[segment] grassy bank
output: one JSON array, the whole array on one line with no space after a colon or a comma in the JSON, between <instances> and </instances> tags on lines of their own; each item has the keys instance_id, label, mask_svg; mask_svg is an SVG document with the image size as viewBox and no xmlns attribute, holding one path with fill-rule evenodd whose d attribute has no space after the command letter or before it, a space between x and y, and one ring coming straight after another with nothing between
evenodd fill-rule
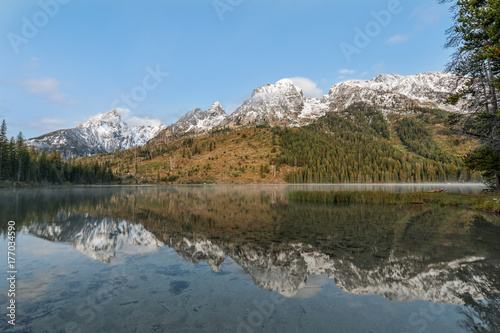
<instances>
[{"instance_id":1,"label":"grassy bank","mask_svg":"<svg viewBox=\"0 0 500 333\"><path fill-rule=\"evenodd\" d=\"M414 192L404 193L395 193L383 191L295 191L288 194L289 200L325 203L361 203L366 204L389 205L429 204L438 204L444 206L448 206L465 207L493 213L500 214L500 194L473 194L439 193Z\"/></svg>"}]
</instances>

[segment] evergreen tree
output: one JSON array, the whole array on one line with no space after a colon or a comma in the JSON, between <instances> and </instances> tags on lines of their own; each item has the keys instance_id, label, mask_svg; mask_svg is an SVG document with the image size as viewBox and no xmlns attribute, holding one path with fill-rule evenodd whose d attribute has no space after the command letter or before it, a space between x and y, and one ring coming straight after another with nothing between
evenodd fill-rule
<instances>
[{"instance_id":1,"label":"evergreen tree","mask_svg":"<svg viewBox=\"0 0 500 333\"><path fill-rule=\"evenodd\" d=\"M53 150L49 156L43 149L39 154L33 146L28 149L21 131L15 140L13 137L9 142L6 138L6 125L4 120L0 130L0 181L38 183L42 183L46 182L50 183L59 184L64 182L93 184L100 183L108 183L112 182L114 178L110 166L106 164L100 164L96 161L92 163L82 164L80 161L77 165L71 158L68 162L63 162L60 152Z\"/></svg>"},{"instance_id":2,"label":"evergreen tree","mask_svg":"<svg viewBox=\"0 0 500 333\"><path fill-rule=\"evenodd\" d=\"M471 153L466 161L472 162L471 157L476 155L480 159L494 160L500 153L500 115L499 104L500 74L500 0L441 0L441 2L453 2L454 24L448 31L448 38L447 47L456 49L448 66L448 70L457 74L457 84L464 84L462 89L448 99L451 104L464 101L471 112L465 115L457 115L452 122L455 127L459 132L476 137L481 141L481 147L476 151ZM469 166L496 176L497 191L500 191L500 170L490 170L491 166L499 164L468 163ZM485 154L491 154L487 159Z\"/></svg>"}]
</instances>

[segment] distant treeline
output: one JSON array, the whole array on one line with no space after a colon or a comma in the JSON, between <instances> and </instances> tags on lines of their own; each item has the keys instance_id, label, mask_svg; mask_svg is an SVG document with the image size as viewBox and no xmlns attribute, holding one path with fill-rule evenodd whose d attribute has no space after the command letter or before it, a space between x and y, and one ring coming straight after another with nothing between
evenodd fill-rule
<instances>
[{"instance_id":1,"label":"distant treeline","mask_svg":"<svg viewBox=\"0 0 500 333\"><path fill-rule=\"evenodd\" d=\"M6 136L7 128L5 120L3 120L0 131L0 183L43 183L60 184L64 183L83 184L107 184L112 182L114 178L113 174L109 165L101 165L97 161L90 163L85 163L77 162L72 159L68 161L63 161L60 153L54 150L49 154L43 150L40 154L34 147L28 147L23 138L22 133L19 133L16 139L13 136L9 141Z\"/></svg>"},{"instance_id":2,"label":"distant treeline","mask_svg":"<svg viewBox=\"0 0 500 333\"><path fill-rule=\"evenodd\" d=\"M409 118L403 118L396 123L395 131L405 148L401 150L388 140L390 136L389 126L382 113L373 107L363 104L354 104L343 113L331 113L311 125L296 129L274 128L273 132L280 137L281 153L271 162L279 166L286 165L298 168L286 175L286 181L293 183L361 183L420 182L477 181L481 179L480 173L472 173L463 166L461 159L442 149L421 120ZM429 117L436 117L434 113L428 112ZM420 115L426 110L418 110Z\"/></svg>"}]
</instances>

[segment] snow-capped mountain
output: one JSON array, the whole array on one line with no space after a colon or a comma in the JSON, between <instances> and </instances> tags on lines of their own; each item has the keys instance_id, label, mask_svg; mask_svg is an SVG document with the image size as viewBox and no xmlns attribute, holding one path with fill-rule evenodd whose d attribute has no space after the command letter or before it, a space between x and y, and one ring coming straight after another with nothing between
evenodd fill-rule
<instances>
[{"instance_id":1,"label":"snow-capped mountain","mask_svg":"<svg viewBox=\"0 0 500 333\"><path fill-rule=\"evenodd\" d=\"M327 110L327 105L322 103L317 99L304 97L302 89L297 86L289 79L283 79L273 84L269 84L258 88L253 91L252 96L241 105L230 117L231 121L236 125L257 124L269 124L272 126L302 126L325 114Z\"/></svg>"},{"instance_id":2,"label":"snow-capped mountain","mask_svg":"<svg viewBox=\"0 0 500 333\"><path fill-rule=\"evenodd\" d=\"M209 131L215 127L223 125L227 123L227 119L228 117L222 106L219 102L215 102L209 109L204 111L199 108L193 110L183 116L175 123L167 127L165 131L167 137L171 135L175 136L187 134L194 134Z\"/></svg>"},{"instance_id":3,"label":"snow-capped mountain","mask_svg":"<svg viewBox=\"0 0 500 333\"><path fill-rule=\"evenodd\" d=\"M73 157L85 156L103 153L108 153L143 145L158 134L165 126L161 121L156 119L131 117L125 120L121 116L126 110L114 109L106 113L97 115L89 119L75 128L59 130L34 138L27 140L27 144L31 145L40 150L43 149L50 152L54 149L61 152L64 158Z\"/></svg>"},{"instance_id":4,"label":"snow-capped mountain","mask_svg":"<svg viewBox=\"0 0 500 333\"><path fill-rule=\"evenodd\" d=\"M381 74L372 79L367 81L353 80L340 83L335 85L330 89L326 102L330 111L339 111L344 109L354 103L363 102L375 105L383 109L396 111L403 110L407 110L413 106L431 107L443 109L452 112L456 112L460 111L460 106L454 106L444 103L449 94L457 90L456 84L457 78L454 74L441 72L429 72L427 73L405 76L394 74Z\"/></svg>"},{"instance_id":5,"label":"snow-capped mountain","mask_svg":"<svg viewBox=\"0 0 500 333\"><path fill-rule=\"evenodd\" d=\"M407 112L416 106L438 108L453 112L460 112L461 105L453 106L444 103L449 94L457 90L456 83L456 76L450 73L438 72L430 72L428 73L405 76L393 74L381 74L369 81L354 80L335 84L329 91L329 95L324 95L321 99L304 96L301 88L297 86L289 79L283 79L273 84L269 84L255 89L251 97L242 104L229 118L230 122L235 125L260 124L268 124L272 126L302 126L310 123L329 112L340 112L355 103L362 102L374 105L387 112Z\"/></svg>"}]
</instances>

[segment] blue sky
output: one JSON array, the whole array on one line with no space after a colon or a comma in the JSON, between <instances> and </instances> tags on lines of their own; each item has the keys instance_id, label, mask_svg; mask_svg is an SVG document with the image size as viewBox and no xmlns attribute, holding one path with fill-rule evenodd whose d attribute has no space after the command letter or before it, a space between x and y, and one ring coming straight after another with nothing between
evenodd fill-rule
<instances>
[{"instance_id":1,"label":"blue sky","mask_svg":"<svg viewBox=\"0 0 500 333\"><path fill-rule=\"evenodd\" d=\"M333 84L350 79L370 79L380 73L393 73L408 75L422 72L443 70L451 52L444 49L445 31L451 24L449 9L435 0L348 0L136 0L105 1L101 0L4 0L0 4L0 119L6 119L10 136L22 131L27 139L57 129L74 127L94 115L105 112L116 106L129 108L133 116L158 118L168 125L190 110L198 107L206 109L219 100L229 114L258 87L284 78L293 78L309 96L325 95Z\"/></svg>"}]
</instances>

